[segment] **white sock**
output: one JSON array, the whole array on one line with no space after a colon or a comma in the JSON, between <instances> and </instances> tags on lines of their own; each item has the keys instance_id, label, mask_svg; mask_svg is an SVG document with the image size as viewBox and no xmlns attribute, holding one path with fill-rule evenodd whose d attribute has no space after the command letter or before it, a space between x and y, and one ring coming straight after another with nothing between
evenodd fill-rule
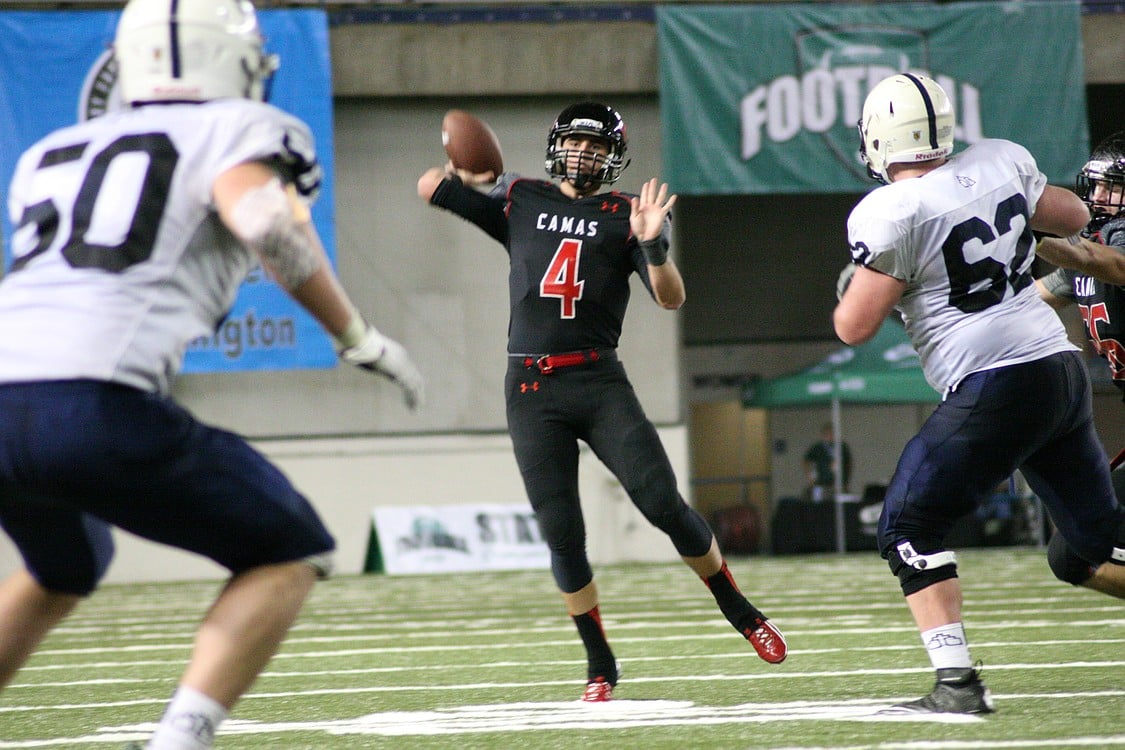
<instances>
[{"instance_id":1,"label":"white sock","mask_svg":"<svg viewBox=\"0 0 1125 750\"><path fill-rule=\"evenodd\" d=\"M145 747L149 750L207 750L212 747L215 732L228 715L226 709L213 699L194 689L180 685L171 699L157 729Z\"/></svg>"},{"instance_id":2,"label":"white sock","mask_svg":"<svg viewBox=\"0 0 1125 750\"><path fill-rule=\"evenodd\" d=\"M968 645L962 622L956 622L931 629L921 633L921 639L928 652L932 664L935 669L952 668L971 668L972 663Z\"/></svg>"}]
</instances>

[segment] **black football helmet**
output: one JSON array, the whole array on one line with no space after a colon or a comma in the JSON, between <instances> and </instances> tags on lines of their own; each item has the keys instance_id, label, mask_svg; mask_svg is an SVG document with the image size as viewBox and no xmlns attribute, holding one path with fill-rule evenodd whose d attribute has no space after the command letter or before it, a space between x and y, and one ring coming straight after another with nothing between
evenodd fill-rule
<instances>
[{"instance_id":1,"label":"black football helmet","mask_svg":"<svg viewBox=\"0 0 1125 750\"><path fill-rule=\"evenodd\" d=\"M562 178L571 182L580 189L595 183L610 184L616 181L629 163L624 159L627 146L625 124L619 113L611 107L595 102L584 102L569 106L561 112L550 129L546 153L545 168L549 176ZM587 135L605 140L609 146L609 156L596 158L591 173L568 171L568 150L561 145L565 139L575 135Z\"/></svg>"},{"instance_id":2,"label":"black football helmet","mask_svg":"<svg viewBox=\"0 0 1125 750\"><path fill-rule=\"evenodd\" d=\"M1111 218L1120 214L1125 210L1125 131L1120 131L1109 136L1095 148L1089 160L1079 172L1076 179L1076 192L1090 208L1095 220L1099 218ZM1095 193L1099 187L1104 188L1104 194L1095 198Z\"/></svg>"}]
</instances>

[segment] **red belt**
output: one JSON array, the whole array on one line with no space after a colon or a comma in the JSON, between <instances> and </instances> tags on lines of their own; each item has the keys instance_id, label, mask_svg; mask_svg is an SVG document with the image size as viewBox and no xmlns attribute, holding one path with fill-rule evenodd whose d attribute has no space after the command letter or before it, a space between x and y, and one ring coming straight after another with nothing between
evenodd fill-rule
<instances>
[{"instance_id":1,"label":"red belt","mask_svg":"<svg viewBox=\"0 0 1125 750\"><path fill-rule=\"evenodd\" d=\"M542 374L549 374L557 369L592 363L600 360L603 356L595 349L544 355L538 357L526 356L523 360L523 365L529 368L533 366L537 367Z\"/></svg>"}]
</instances>

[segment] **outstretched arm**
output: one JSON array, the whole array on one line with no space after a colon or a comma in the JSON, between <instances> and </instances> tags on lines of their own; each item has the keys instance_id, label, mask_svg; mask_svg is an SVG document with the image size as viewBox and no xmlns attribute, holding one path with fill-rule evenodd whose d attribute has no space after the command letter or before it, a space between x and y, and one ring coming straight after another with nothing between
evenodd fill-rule
<instances>
[{"instance_id":1,"label":"outstretched arm","mask_svg":"<svg viewBox=\"0 0 1125 750\"><path fill-rule=\"evenodd\" d=\"M1036 246L1036 254L1054 265L1079 271L1083 274L1113 285L1125 285L1125 251L1085 238L1073 236L1063 239L1052 237L1044 237Z\"/></svg>"},{"instance_id":2,"label":"outstretched arm","mask_svg":"<svg viewBox=\"0 0 1125 750\"><path fill-rule=\"evenodd\" d=\"M256 252L270 275L334 337L345 361L389 377L401 387L408 406L414 409L423 398L423 382L420 374L401 345L384 336L364 320L340 284L329 263L307 206L290 184L286 186L268 165L257 162L248 162L236 166L219 175L212 187L212 195L221 219L234 235Z\"/></svg>"}]
</instances>

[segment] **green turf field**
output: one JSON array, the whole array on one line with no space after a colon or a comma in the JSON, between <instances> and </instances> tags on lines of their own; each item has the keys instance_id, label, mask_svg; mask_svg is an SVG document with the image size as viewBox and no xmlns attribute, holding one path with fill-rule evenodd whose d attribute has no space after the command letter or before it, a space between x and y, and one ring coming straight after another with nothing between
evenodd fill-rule
<instances>
[{"instance_id":1,"label":"green turf field","mask_svg":"<svg viewBox=\"0 0 1125 750\"><path fill-rule=\"evenodd\" d=\"M1004 548L960 552L969 636L999 710L989 717L948 717L946 722L873 718L876 709L929 692L933 674L893 577L874 553L730 560L743 590L786 632L791 654L783 665L769 666L723 620L705 588L683 565L608 566L597 570L605 626L625 670L613 703L588 705L577 701L584 685L584 653L546 570L430 576L341 576L320 584L282 651L219 732L218 748L336 750L346 748L505 748L708 749L787 748L1125 748L1125 608L1121 602L1059 583L1049 574L1042 549ZM54 634L0 698L0 748L121 748L127 741L143 739L159 715L188 654L192 630L217 588L216 582L107 586Z\"/></svg>"}]
</instances>

